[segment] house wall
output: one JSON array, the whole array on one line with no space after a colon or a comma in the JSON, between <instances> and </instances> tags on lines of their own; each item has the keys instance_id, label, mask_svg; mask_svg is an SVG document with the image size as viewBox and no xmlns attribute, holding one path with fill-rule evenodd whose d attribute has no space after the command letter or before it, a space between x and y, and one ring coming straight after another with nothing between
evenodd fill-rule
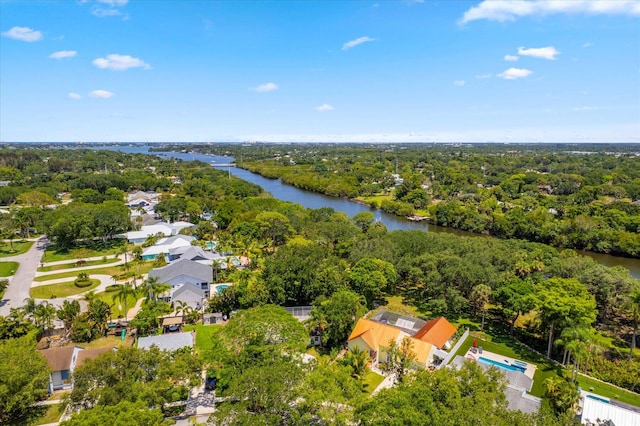
<instances>
[{"instance_id":1,"label":"house wall","mask_svg":"<svg viewBox=\"0 0 640 426\"><path fill-rule=\"evenodd\" d=\"M375 352L376 348L370 348L366 342L360 337L350 340L348 343L349 350L352 350L352 348L356 347L360 350L366 352L371 358L371 351ZM377 366L378 359L383 360L383 358L377 357L377 359L372 359L373 364Z\"/></svg>"},{"instance_id":2,"label":"house wall","mask_svg":"<svg viewBox=\"0 0 640 426\"><path fill-rule=\"evenodd\" d=\"M174 287L184 283L189 283L193 284L202 289L208 292L210 283L206 283L206 284L203 288L200 281L193 277L184 274L174 278L167 283L170 284Z\"/></svg>"},{"instance_id":3,"label":"house wall","mask_svg":"<svg viewBox=\"0 0 640 426\"><path fill-rule=\"evenodd\" d=\"M203 300L195 294L188 291L186 292L181 294L177 297L173 299L173 302L180 301L186 302L187 304L193 308L195 308L197 305L202 306L203 304Z\"/></svg>"}]
</instances>

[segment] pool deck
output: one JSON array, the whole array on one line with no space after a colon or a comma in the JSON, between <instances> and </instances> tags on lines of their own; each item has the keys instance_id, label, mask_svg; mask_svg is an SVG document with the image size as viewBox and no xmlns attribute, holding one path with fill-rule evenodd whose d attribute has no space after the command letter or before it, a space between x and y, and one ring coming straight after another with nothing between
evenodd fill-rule
<instances>
[{"instance_id":1,"label":"pool deck","mask_svg":"<svg viewBox=\"0 0 640 426\"><path fill-rule=\"evenodd\" d=\"M533 380L536 368L536 364L527 363L519 360L483 350L481 354L479 351L475 353L473 351L474 348L470 348L467 352L464 357L468 359L472 359L477 361L479 357L483 357L487 359L506 364L514 365L524 367L526 366L526 369L524 373L526 376Z\"/></svg>"}]
</instances>

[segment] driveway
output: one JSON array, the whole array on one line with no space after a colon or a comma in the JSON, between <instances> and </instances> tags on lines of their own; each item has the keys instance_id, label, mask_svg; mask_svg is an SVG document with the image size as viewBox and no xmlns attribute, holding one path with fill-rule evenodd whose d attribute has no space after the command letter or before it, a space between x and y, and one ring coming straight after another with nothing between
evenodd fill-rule
<instances>
[{"instance_id":1,"label":"driveway","mask_svg":"<svg viewBox=\"0 0 640 426\"><path fill-rule=\"evenodd\" d=\"M10 313L10 309L20 307L24 305L24 299L29 298L29 291L44 252L46 245L46 237L40 237L25 254L5 258L2 260L10 261L14 261L20 264L16 274L11 278L3 299L0 303L0 316L6 316Z\"/></svg>"}]
</instances>

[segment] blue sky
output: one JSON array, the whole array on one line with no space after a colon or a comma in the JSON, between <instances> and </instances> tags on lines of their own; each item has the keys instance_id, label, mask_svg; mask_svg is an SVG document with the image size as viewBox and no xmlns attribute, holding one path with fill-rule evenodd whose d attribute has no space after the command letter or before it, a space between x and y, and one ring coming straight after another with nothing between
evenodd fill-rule
<instances>
[{"instance_id":1,"label":"blue sky","mask_svg":"<svg viewBox=\"0 0 640 426\"><path fill-rule=\"evenodd\" d=\"M403 1L228 1L110 0L22 1L0 0L0 140L5 141L380 141L509 141L640 142L640 0Z\"/></svg>"}]
</instances>

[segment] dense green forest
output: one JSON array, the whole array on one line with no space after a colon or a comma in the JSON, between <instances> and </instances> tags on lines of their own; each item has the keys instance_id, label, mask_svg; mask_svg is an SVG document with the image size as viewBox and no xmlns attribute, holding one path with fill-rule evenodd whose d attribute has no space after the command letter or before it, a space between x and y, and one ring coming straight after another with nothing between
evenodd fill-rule
<instances>
[{"instance_id":1,"label":"dense green forest","mask_svg":"<svg viewBox=\"0 0 640 426\"><path fill-rule=\"evenodd\" d=\"M476 145L416 144L394 145L350 145L320 144L313 145L237 144L197 146L192 149L202 152L234 155L239 166L300 188L333 196L356 199L400 216L425 215L435 224L477 233L486 233L502 238L518 238L563 247L640 258L640 147L632 144L616 145L528 145L482 144Z\"/></svg>"},{"instance_id":2,"label":"dense green forest","mask_svg":"<svg viewBox=\"0 0 640 426\"><path fill-rule=\"evenodd\" d=\"M13 206L2 218L4 238L12 239L45 232L61 250L81 246L102 247L121 233L138 225L129 221L123 193L132 189L157 190L163 195L155 211L170 220L189 220L197 224L194 234L204 241L217 240L221 249L251 258L250 269L215 271L218 282L231 281L234 285L210 301L208 311L222 312L240 311L197 359L180 358L186 369L150 371L146 377L165 380L147 392L141 384L127 401L111 389L129 387L131 378L115 372L90 393L72 395L73 404L92 406L91 398L105 398L103 409L134 413L175 397L165 385L174 379L184 384L199 361L217 372L221 392L232 399L219 410L230 424L244 424L248 418L259 419L259 424L271 424L274 418L289 418L288 424L330 423L384 424L384 419L375 415L376 403L407 422L416 416L430 416L435 424L477 424L472 417L461 417L461 410L483 412L500 424L570 424L565 416L571 407L553 410L553 398L537 418L505 413L500 379L485 376L471 365L460 373L467 384L454 388L455 375L419 373L397 387L372 397L362 397L362 376L348 364L321 363L314 369L295 361L308 338L307 330L277 306L314 305L309 328L324 325L323 351L342 347L358 316L397 297L425 318L443 315L454 322L480 329L480 319L486 317L486 331L520 341L570 368L636 392L640 386L640 353L634 347L640 313L640 283L623 268L608 268L571 250L559 251L547 244L510 238L475 238L415 231L389 231L368 212L349 217L330 208L311 209L275 199L256 186L200 163L93 150L0 150L0 179L11 180L10 186L0 187L1 203ZM521 202L555 200L550 206L564 212L548 219L562 228L566 223L603 222L611 205L630 206L624 220L638 216L628 199L638 183L636 160L629 156L546 154L549 175L527 171L521 185L527 188L526 175L580 177L581 189L567 195L524 195L517 191L501 202L515 207L492 211L491 216L509 218L518 210L527 224L533 211L525 211ZM346 174L352 174L356 164L386 158L387 166L397 166L406 183L414 175L447 163L443 176L454 173L454 165L464 171L473 157L479 167L488 158L485 168L502 166L506 177L509 167L528 169L542 153L499 155L457 151L451 146L451 153L405 149L389 152L366 148ZM608 160L614 181L626 170L628 183L598 185L624 188L624 197L609 203L603 194L586 204L566 204L603 171L581 169L584 162ZM419 186L431 201L442 196L442 202L423 206L430 211L445 203L460 203L459 208L471 209L476 196L494 202L501 180L492 188L480 188L474 180L459 190L477 194L467 200L444 196L445 185L430 177L431 193ZM13 342L33 329L24 315L0 318L0 351L20 356ZM290 155L283 166L284 147L270 146L257 149L255 157L282 150L279 167L267 170L296 169L304 156ZM147 356L133 351L111 356L110 363L130 367ZM355 159L350 149L334 152L332 163L344 165ZM418 395L425 399L421 409L396 411ZM100 360L77 372L89 384ZM268 164L250 159L244 148L232 153L245 164ZM408 160L411 156L442 159L425 161L421 172ZM95 410L86 410L86 425L103 414ZM158 312L151 297L140 313ZM437 418L438 398L449 409ZM637 230L615 233L637 239ZM571 167L559 159L580 159ZM483 172L474 170L469 176L488 178ZM590 215L600 205L604 216ZM455 389L445 397L437 390ZM606 228L593 227L594 236ZM396 197L401 185L391 188ZM169 361L154 355L160 364ZM273 335L273 326L283 327ZM478 400L461 395L478 395Z\"/></svg>"}]
</instances>

